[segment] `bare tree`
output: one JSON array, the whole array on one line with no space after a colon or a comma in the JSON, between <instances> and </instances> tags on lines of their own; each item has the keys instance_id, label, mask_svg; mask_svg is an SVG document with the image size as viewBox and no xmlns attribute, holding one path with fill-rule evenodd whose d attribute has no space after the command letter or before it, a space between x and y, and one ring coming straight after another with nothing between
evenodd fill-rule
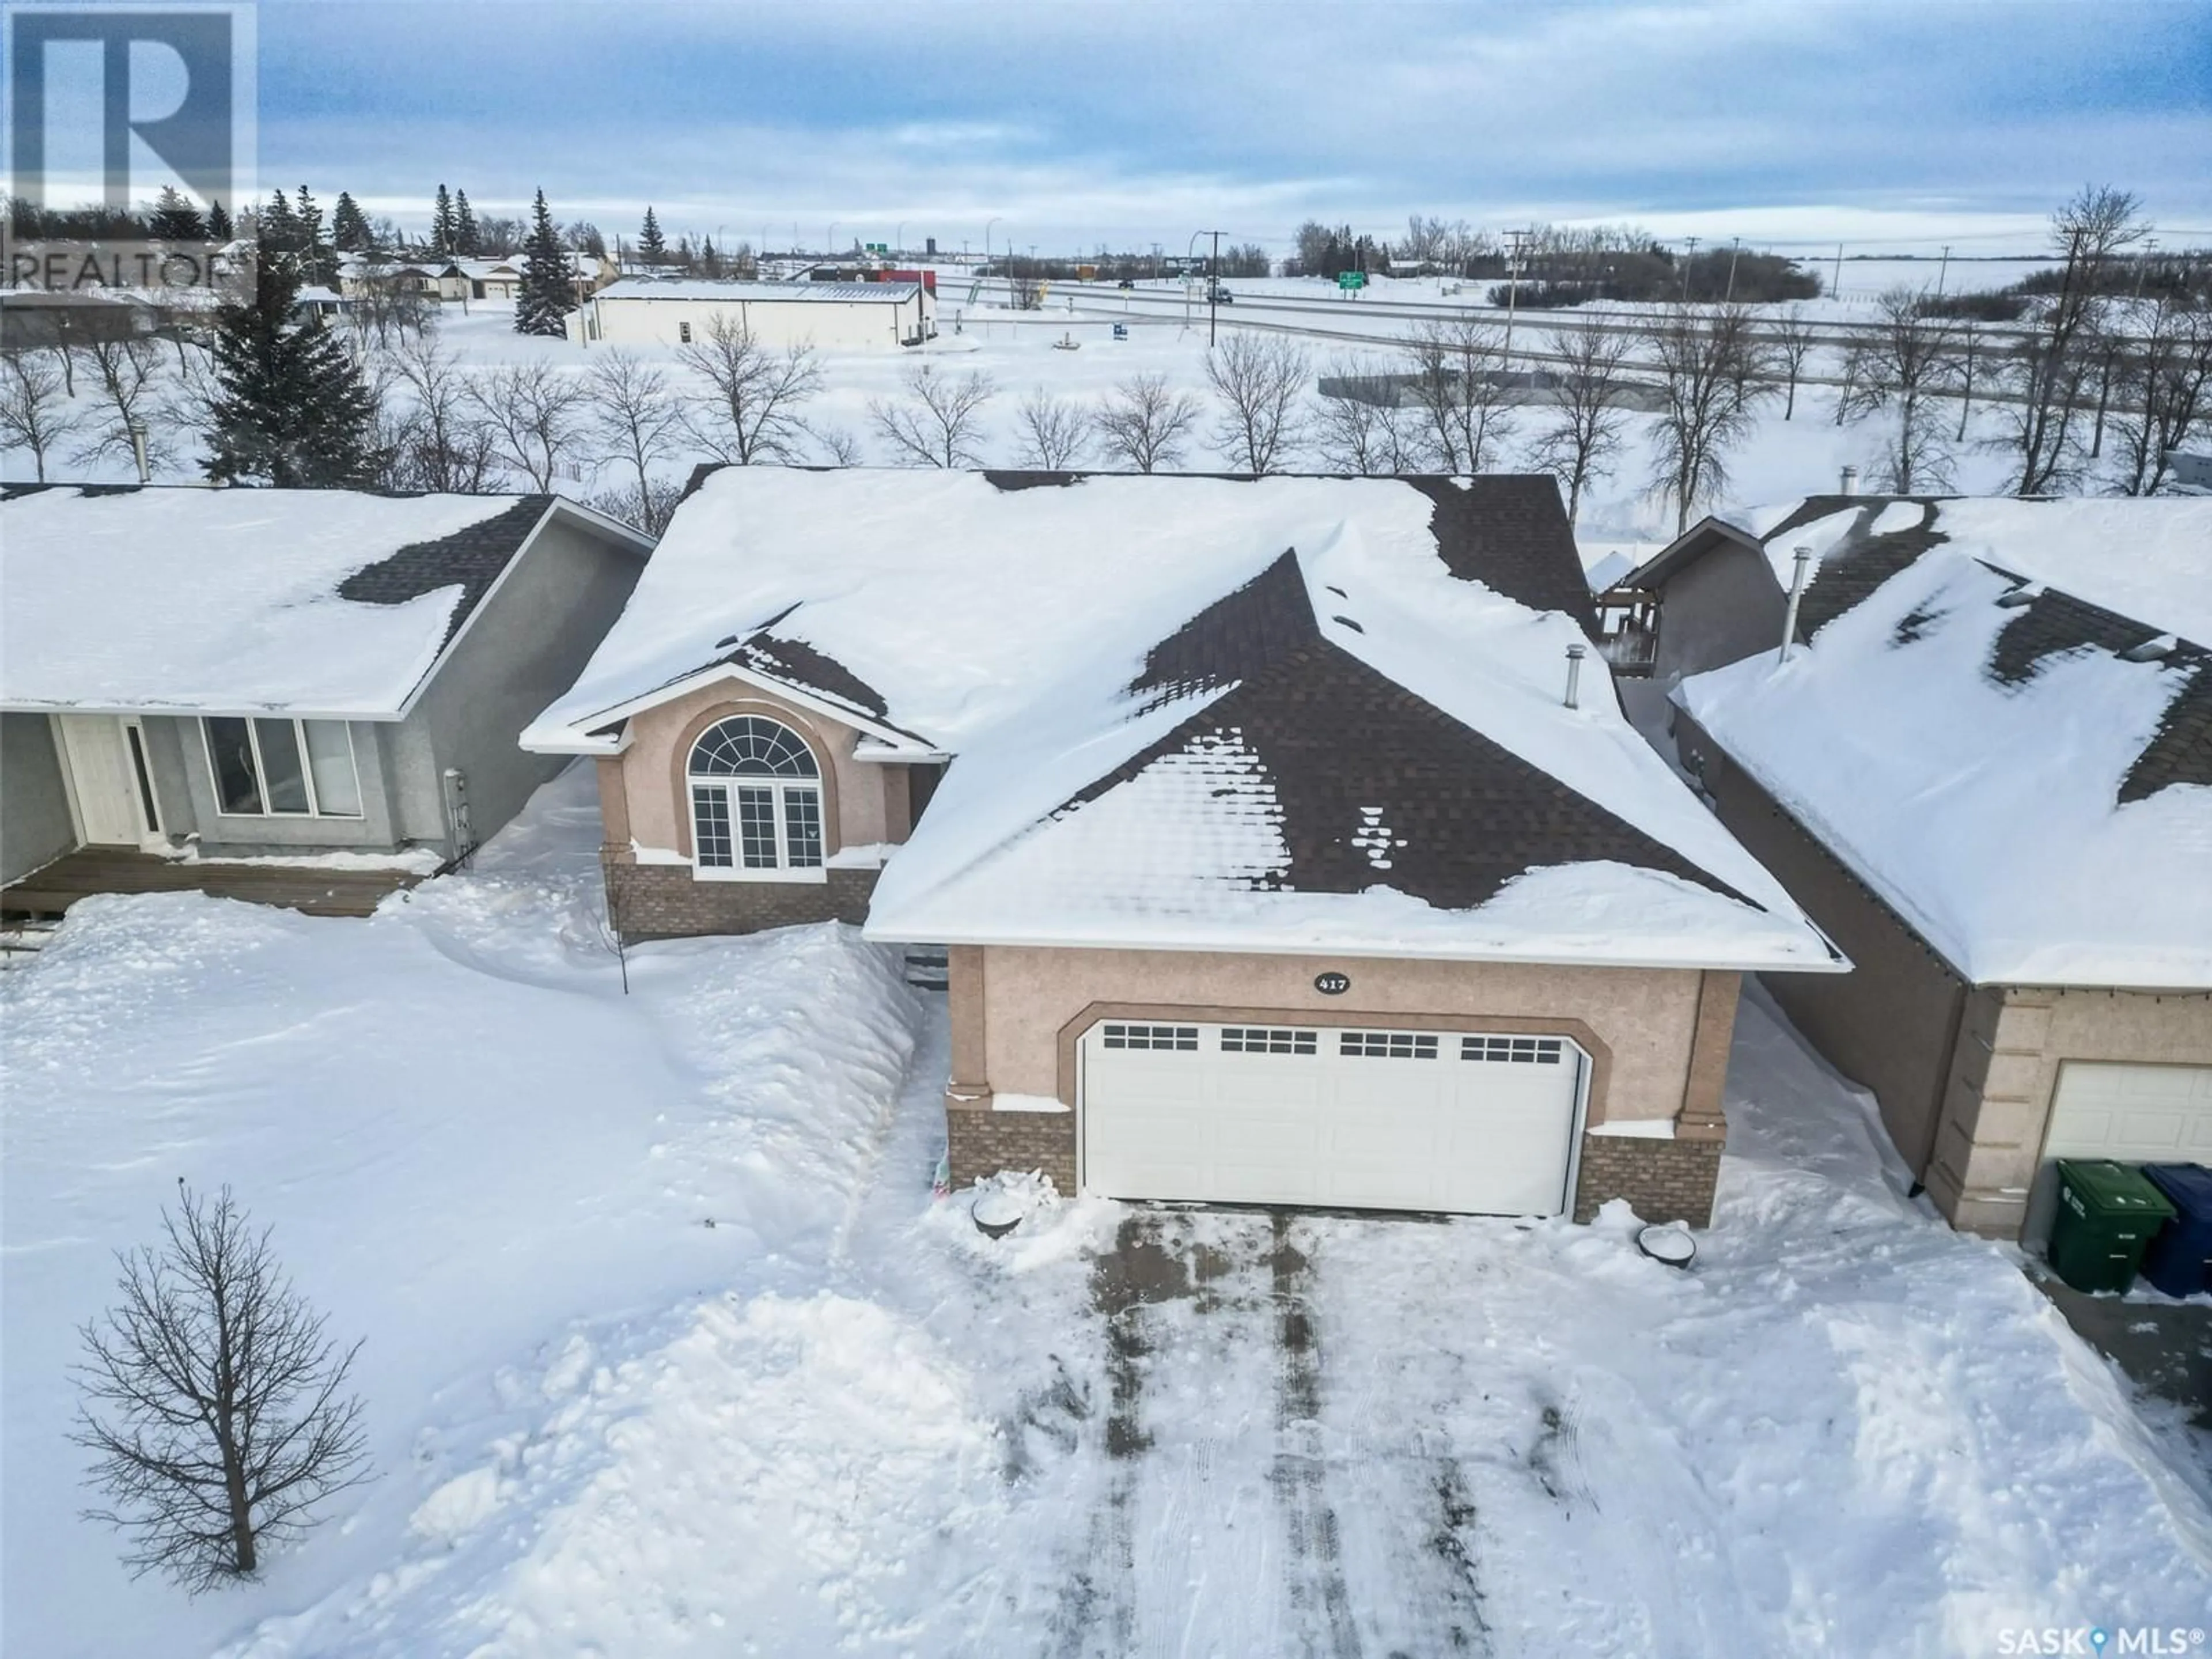
<instances>
[{"instance_id":1,"label":"bare tree","mask_svg":"<svg viewBox=\"0 0 2212 1659\"><path fill-rule=\"evenodd\" d=\"M955 468L977 465L981 459L981 413L997 390L989 375L975 370L958 377L938 374L932 364L923 362L910 367L902 377L905 396L897 403L871 398L868 406L874 424L891 446L896 459L903 465Z\"/></svg>"},{"instance_id":2,"label":"bare tree","mask_svg":"<svg viewBox=\"0 0 2212 1659\"><path fill-rule=\"evenodd\" d=\"M657 489L650 473L653 466L678 453L683 416L663 372L619 349L608 349L596 358L588 378L593 402L590 417L592 431L603 449L635 474L635 516L629 520L653 536L660 534L677 495L673 488Z\"/></svg>"},{"instance_id":3,"label":"bare tree","mask_svg":"<svg viewBox=\"0 0 2212 1659\"><path fill-rule=\"evenodd\" d=\"M1406 349L1413 369L1409 394L1423 416L1429 462L1439 471L1471 474L1490 470L1514 426L1508 405L1507 365L1502 330L1491 324L1468 319L1418 325Z\"/></svg>"},{"instance_id":4,"label":"bare tree","mask_svg":"<svg viewBox=\"0 0 2212 1659\"><path fill-rule=\"evenodd\" d=\"M2014 397L2005 405L2013 429L2004 444L2017 453L2016 493L2024 496L2046 493L2076 477L2083 466L2082 445L2075 420L2100 321L2107 307L2108 272L2113 259L2147 233L2134 195L2110 186L2086 188L2053 216L2052 245L2063 259L2060 289L2045 308L2026 349L2008 361Z\"/></svg>"},{"instance_id":5,"label":"bare tree","mask_svg":"<svg viewBox=\"0 0 2212 1659\"><path fill-rule=\"evenodd\" d=\"M160 343L151 336L134 335L89 341L82 348L98 378L100 393L106 406L94 440L77 453L77 461L89 462L112 458L133 459L133 426L143 432L149 467L167 465L174 456L165 430L171 410L162 397L160 382L166 356Z\"/></svg>"},{"instance_id":6,"label":"bare tree","mask_svg":"<svg viewBox=\"0 0 2212 1659\"><path fill-rule=\"evenodd\" d=\"M678 349L678 358L703 378L708 389L697 400L691 431L726 461L747 465L796 459L806 432L800 416L804 407L821 389L822 375L811 347L795 343L780 351L769 349L742 319L720 316L707 323L703 339Z\"/></svg>"},{"instance_id":7,"label":"bare tree","mask_svg":"<svg viewBox=\"0 0 2212 1659\"><path fill-rule=\"evenodd\" d=\"M1388 371L1365 358L1334 359L1325 379L1338 383L1340 392L1316 398L1310 423L1314 446L1330 471L1368 476L1389 476L1419 471L1419 463L1406 411L1399 405L1397 384Z\"/></svg>"},{"instance_id":8,"label":"bare tree","mask_svg":"<svg viewBox=\"0 0 2212 1659\"><path fill-rule=\"evenodd\" d=\"M542 362L503 365L469 383L470 400L485 421L498 461L526 475L537 492L550 492L559 477L573 471L572 464L583 437L583 410L588 394L585 381Z\"/></svg>"},{"instance_id":9,"label":"bare tree","mask_svg":"<svg viewBox=\"0 0 2212 1659\"><path fill-rule=\"evenodd\" d=\"M1189 435L1203 411L1199 401L1189 393L1171 391L1164 374L1139 374L1115 384L1094 416L1097 445L1107 455L1145 474L1175 468L1182 459Z\"/></svg>"},{"instance_id":10,"label":"bare tree","mask_svg":"<svg viewBox=\"0 0 2212 1659\"><path fill-rule=\"evenodd\" d=\"M851 467L860 464L860 448L858 440L844 427L816 425L806 428L806 435L811 440L826 459L827 465L836 467Z\"/></svg>"},{"instance_id":11,"label":"bare tree","mask_svg":"<svg viewBox=\"0 0 2212 1659\"><path fill-rule=\"evenodd\" d=\"M360 337L381 347L394 337L404 341L410 334L419 339L437 322L438 304L410 277L400 274L400 268L391 256L374 247L362 255L360 263L348 283L352 325Z\"/></svg>"},{"instance_id":12,"label":"bare tree","mask_svg":"<svg viewBox=\"0 0 2212 1659\"><path fill-rule=\"evenodd\" d=\"M1792 305L1776 319L1770 334L1770 345L1773 363L1784 371L1785 380L1784 422L1793 418L1796 393L1806 364L1816 344L1816 329L1800 306Z\"/></svg>"},{"instance_id":13,"label":"bare tree","mask_svg":"<svg viewBox=\"0 0 2212 1659\"><path fill-rule=\"evenodd\" d=\"M1022 402L1017 417L1020 444L1019 458L1022 466L1052 471L1065 471L1077 465L1090 442L1091 419L1087 411L1074 402L1051 398L1041 386Z\"/></svg>"},{"instance_id":14,"label":"bare tree","mask_svg":"<svg viewBox=\"0 0 2212 1659\"><path fill-rule=\"evenodd\" d=\"M48 453L82 428L83 416L71 407L64 368L48 351L18 349L0 354L0 448L27 448L32 453L36 480L45 483Z\"/></svg>"},{"instance_id":15,"label":"bare tree","mask_svg":"<svg viewBox=\"0 0 2212 1659\"><path fill-rule=\"evenodd\" d=\"M1751 373L1756 356L1749 313L1744 307L1697 307L1677 304L1661 314L1646 331L1644 339L1656 363L1662 401L1654 457L1652 483L1676 506L1678 535L1686 530L1693 508L1719 492L1727 483L1726 454L1749 430L1761 387Z\"/></svg>"},{"instance_id":16,"label":"bare tree","mask_svg":"<svg viewBox=\"0 0 2212 1659\"><path fill-rule=\"evenodd\" d=\"M492 431L471 390L471 383L456 356L431 335L421 334L403 341L382 366L393 391L403 386L410 395L404 407L398 397L386 397L380 404L395 416L392 428L386 438L392 458L392 487L442 492L471 493L488 488L498 465Z\"/></svg>"},{"instance_id":17,"label":"bare tree","mask_svg":"<svg viewBox=\"0 0 2212 1659\"><path fill-rule=\"evenodd\" d=\"M2178 296L2162 295L2150 315L2145 332L2129 356L2123 371L2123 408L2115 422L2122 469L2118 487L2126 495L2154 495L2170 481L2173 454L2186 445L2195 429L2212 418L2212 312L2186 307Z\"/></svg>"},{"instance_id":18,"label":"bare tree","mask_svg":"<svg viewBox=\"0 0 2212 1659\"><path fill-rule=\"evenodd\" d=\"M1958 330L1952 319L1927 314L1920 294L1895 287L1879 297L1875 327L1856 337L1850 349L1855 361L1842 401L1850 419L1884 416L1888 422L1875 481L1882 490L1900 495L1950 487L1953 457L1936 402L1956 380Z\"/></svg>"},{"instance_id":19,"label":"bare tree","mask_svg":"<svg viewBox=\"0 0 2212 1659\"><path fill-rule=\"evenodd\" d=\"M1305 441L1304 395L1310 374L1306 352L1288 336L1236 331L1230 334L1208 353L1206 368L1208 380L1222 404L1215 427L1215 441L1234 471L1261 476L1280 471Z\"/></svg>"},{"instance_id":20,"label":"bare tree","mask_svg":"<svg viewBox=\"0 0 2212 1659\"><path fill-rule=\"evenodd\" d=\"M1547 343L1558 375L1556 413L1537 436L1529 458L1536 467L1553 473L1566 486L1569 523L1576 522L1584 490L1595 478L1608 475L1621 446L1626 410L1623 408L1629 337L1590 328L1569 328L1551 332Z\"/></svg>"},{"instance_id":21,"label":"bare tree","mask_svg":"<svg viewBox=\"0 0 2212 1659\"><path fill-rule=\"evenodd\" d=\"M297 1293L272 1256L267 1231L254 1231L225 1187L210 1205L180 1183L177 1213L162 1212L166 1244L118 1255L119 1303L80 1330L87 1358L77 1369L82 1399L74 1442L93 1454L90 1479L107 1504L88 1516L120 1528L131 1544L126 1561L140 1573L157 1570L196 1592L258 1572L264 1547L297 1537L313 1523L313 1506L368 1477L361 1401L345 1389L359 1344L342 1350L325 1335L325 1321Z\"/></svg>"},{"instance_id":22,"label":"bare tree","mask_svg":"<svg viewBox=\"0 0 2212 1659\"><path fill-rule=\"evenodd\" d=\"M1970 317L1961 320L1957 356L1959 395L1960 405L1960 416L1954 442L1963 444L1966 440L1982 351L1979 323Z\"/></svg>"}]
</instances>

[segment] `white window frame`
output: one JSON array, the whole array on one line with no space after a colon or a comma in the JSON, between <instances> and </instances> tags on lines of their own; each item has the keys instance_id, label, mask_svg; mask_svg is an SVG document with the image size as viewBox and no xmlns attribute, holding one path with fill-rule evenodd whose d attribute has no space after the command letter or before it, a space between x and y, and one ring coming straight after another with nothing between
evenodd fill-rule
<instances>
[{"instance_id":1,"label":"white window frame","mask_svg":"<svg viewBox=\"0 0 2212 1659\"><path fill-rule=\"evenodd\" d=\"M779 726L805 750L817 768L812 777L796 777L771 774L692 773L687 769L683 803L691 837L691 864L694 880L816 884L826 884L831 847L823 758L802 732L785 721L763 714L750 717ZM735 792L739 788L768 790L772 793L776 864L772 867L744 866L741 823ZM696 792L702 788L715 788L721 793L729 822L732 865L710 866L701 862ZM819 830L821 863L811 866L791 865L787 797L793 793L811 795ZM691 747L696 750L700 738L693 738Z\"/></svg>"},{"instance_id":2,"label":"white window frame","mask_svg":"<svg viewBox=\"0 0 2212 1659\"><path fill-rule=\"evenodd\" d=\"M349 765L352 769L356 797L362 802L362 809L349 813L322 811L304 729L304 718L274 715L198 716L212 800L217 817L293 821L312 820L362 822L366 816L366 796L361 787L357 755L349 720L318 721L338 726L346 733ZM234 811L223 806L221 775L213 753L209 726L210 718L240 719L245 722L254 765L260 809L258 812ZM301 758L303 778L310 805L307 813L276 811L270 804L266 768L260 748L258 721L289 720Z\"/></svg>"}]
</instances>

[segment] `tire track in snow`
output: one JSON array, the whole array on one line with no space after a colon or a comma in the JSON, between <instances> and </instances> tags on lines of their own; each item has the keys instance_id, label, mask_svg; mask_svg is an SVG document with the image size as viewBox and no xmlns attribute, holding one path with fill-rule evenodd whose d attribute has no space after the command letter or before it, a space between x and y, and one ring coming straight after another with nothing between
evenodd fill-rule
<instances>
[{"instance_id":1,"label":"tire track in snow","mask_svg":"<svg viewBox=\"0 0 2212 1659\"><path fill-rule=\"evenodd\" d=\"M1310 1260L1290 1242L1291 1217L1279 1210L1274 1213L1269 1263L1275 1305L1277 1347L1276 1453L1270 1480L1280 1504L1290 1551L1289 1599L1304 1652L1332 1659L1356 1659L1362 1650L1345 1575L1340 1523L1326 1493L1320 1422L1321 1377L1308 1295L1310 1280Z\"/></svg>"}]
</instances>

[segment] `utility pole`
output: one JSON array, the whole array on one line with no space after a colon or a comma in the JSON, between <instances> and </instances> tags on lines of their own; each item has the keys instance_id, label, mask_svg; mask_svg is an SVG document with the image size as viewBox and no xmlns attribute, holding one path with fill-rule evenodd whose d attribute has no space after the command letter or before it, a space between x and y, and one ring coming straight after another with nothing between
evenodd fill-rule
<instances>
[{"instance_id":1,"label":"utility pole","mask_svg":"<svg viewBox=\"0 0 2212 1659\"><path fill-rule=\"evenodd\" d=\"M1942 249L1938 281L1936 290L1936 297L1941 299L1944 294L1948 270L1948 264L1951 251L1951 245L1944 245Z\"/></svg>"},{"instance_id":2,"label":"utility pole","mask_svg":"<svg viewBox=\"0 0 2212 1659\"><path fill-rule=\"evenodd\" d=\"M2157 238L2146 239L2144 252L2136 258L2136 276L2134 289L2134 296L2137 301L2141 298L2146 270L2156 251L2158 245Z\"/></svg>"},{"instance_id":3,"label":"utility pole","mask_svg":"<svg viewBox=\"0 0 2212 1659\"><path fill-rule=\"evenodd\" d=\"M1732 237L1732 249L1724 303L1732 303L1734 286L1740 252L1741 236Z\"/></svg>"},{"instance_id":4,"label":"utility pole","mask_svg":"<svg viewBox=\"0 0 2212 1659\"><path fill-rule=\"evenodd\" d=\"M1834 279L1832 287L1831 298L1841 299L1841 267L1844 257L1844 244L1839 241L1836 255Z\"/></svg>"},{"instance_id":5,"label":"utility pole","mask_svg":"<svg viewBox=\"0 0 2212 1659\"><path fill-rule=\"evenodd\" d=\"M1504 349L1504 368L1509 375L1511 371L1512 343L1517 302L1517 277L1520 268L1522 241L1532 232L1513 228L1504 233L1511 240L1508 256L1509 306Z\"/></svg>"},{"instance_id":6,"label":"utility pole","mask_svg":"<svg viewBox=\"0 0 2212 1659\"><path fill-rule=\"evenodd\" d=\"M1692 266L1694 260L1695 249L1700 239L1693 235L1686 238L1687 250L1684 261L1681 297L1683 303L1687 304Z\"/></svg>"},{"instance_id":7,"label":"utility pole","mask_svg":"<svg viewBox=\"0 0 2212 1659\"><path fill-rule=\"evenodd\" d=\"M1217 229L1211 233L1212 244L1209 283L1209 352L1215 343L1218 317L1218 297L1220 289L1219 251L1220 231Z\"/></svg>"}]
</instances>

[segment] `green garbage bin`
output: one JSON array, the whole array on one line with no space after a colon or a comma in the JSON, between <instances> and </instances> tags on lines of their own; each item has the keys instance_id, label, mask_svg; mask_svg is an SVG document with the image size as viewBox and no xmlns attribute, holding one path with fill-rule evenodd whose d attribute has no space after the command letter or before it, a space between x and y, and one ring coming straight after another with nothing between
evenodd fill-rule
<instances>
[{"instance_id":1,"label":"green garbage bin","mask_svg":"<svg viewBox=\"0 0 2212 1659\"><path fill-rule=\"evenodd\" d=\"M2133 1283L2147 1244L2175 1212L2170 1201L2135 1168L2107 1160L2060 1160L2057 1165L2057 1194L2045 1258L2062 1280L2080 1291L2125 1291Z\"/></svg>"}]
</instances>

